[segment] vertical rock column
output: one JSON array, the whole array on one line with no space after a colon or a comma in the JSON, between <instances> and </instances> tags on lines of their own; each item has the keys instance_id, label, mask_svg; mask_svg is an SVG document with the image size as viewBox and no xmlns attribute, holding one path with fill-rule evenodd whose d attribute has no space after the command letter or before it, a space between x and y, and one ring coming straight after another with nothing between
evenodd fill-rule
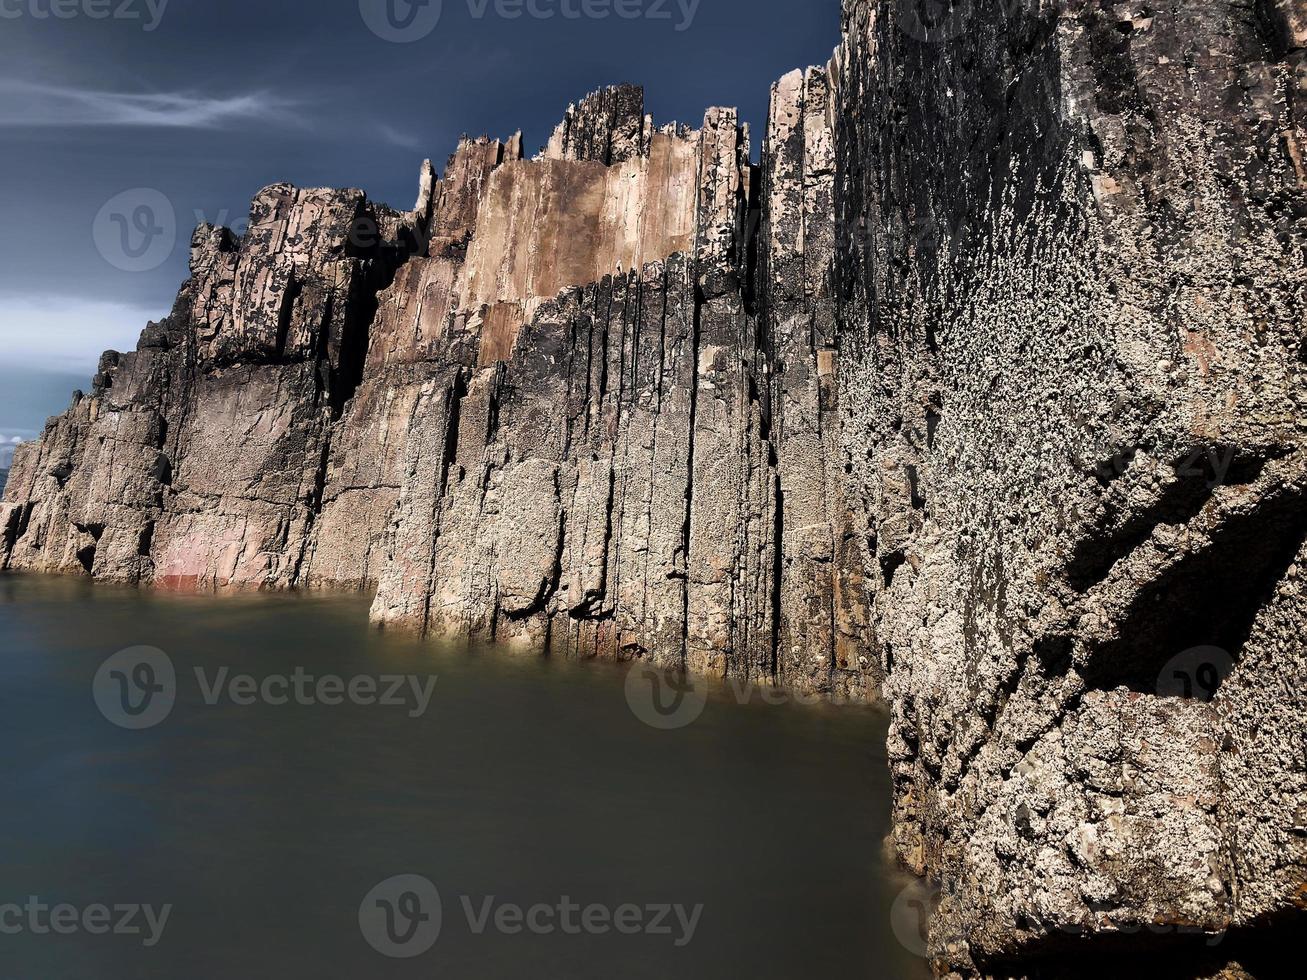
<instances>
[{"instance_id":1,"label":"vertical rock column","mask_svg":"<svg viewBox=\"0 0 1307 980\"><path fill-rule=\"evenodd\" d=\"M518 152L513 146L489 139L463 139L439 181L426 163L416 213L426 233L420 253L399 270L392 284L379 295L376 315L370 327L362 383L334 426L320 516L304 578L306 583L365 587L378 584L397 540L414 533L403 525L430 520L430 507L414 508L411 495L400 507L401 492L420 492L410 481L420 479L441 485L443 448L433 460L430 454L457 420L458 400L454 393L466 387L466 375L476 360L476 338L470 334L466 314L460 314L459 286L469 242L477 229L484 186L492 173ZM383 622L413 621L424 626L426 601L392 594L402 584L417 585L411 575L388 579L373 613ZM423 547L429 567L429 548Z\"/></svg>"},{"instance_id":2,"label":"vertical rock column","mask_svg":"<svg viewBox=\"0 0 1307 980\"><path fill-rule=\"evenodd\" d=\"M835 250L834 188L835 184L834 112L827 70L814 68L789 74L773 88L763 169L764 218L761 233L763 315L772 353L772 437L778 468L779 585L778 674L798 688L864 696L880 684L869 656L862 539L844 496L843 452L839 438L838 342L832 285Z\"/></svg>"},{"instance_id":3,"label":"vertical rock column","mask_svg":"<svg viewBox=\"0 0 1307 980\"><path fill-rule=\"evenodd\" d=\"M693 382L693 477L686 525L690 591L686 613L689 667L698 672L754 678L773 676L775 479L766 432L765 354L761 347L756 312L746 304L749 269L749 220L753 180L748 132L732 109L709 111L701 136L696 253L696 361Z\"/></svg>"}]
</instances>

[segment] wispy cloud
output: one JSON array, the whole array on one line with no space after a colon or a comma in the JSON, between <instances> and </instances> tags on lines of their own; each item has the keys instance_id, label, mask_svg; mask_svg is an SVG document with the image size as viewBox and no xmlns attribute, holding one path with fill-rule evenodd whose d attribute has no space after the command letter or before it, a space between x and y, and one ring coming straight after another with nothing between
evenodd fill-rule
<instances>
[{"instance_id":1,"label":"wispy cloud","mask_svg":"<svg viewBox=\"0 0 1307 980\"><path fill-rule=\"evenodd\" d=\"M415 135L403 132L384 123L377 125L377 130L382 139L388 143L401 148L416 151L423 149L423 142Z\"/></svg>"},{"instance_id":2,"label":"wispy cloud","mask_svg":"<svg viewBox=\"0 0 1307 980\"><path fill-rule=\"evenodd\" d=\"M105 91L52 85L0 77L0 127L132 127L187 129L212 129L250 121L283 122L291 119L296 103L266 92L254 92L223 98L211 97L192 92L151 93L145 94Z\"/></svg>"},{"instance_id":3,"label":"wispy cloud","mask_svg":"<svg viewBox=\"0 0 1307 980\"><path fill-rule=\"evenodd\" d=\"M15 449L26 441L24 438L0 433L0 469L8 468L11 465Z\"/></svg>"},{"instance_id":4,"label":"wispy cloud","mask_svg":"<svg viewBox=\"0 0 1307 980\"><path fill-rule=\"evenodd\" d=\"M132 350L142 329L150 319L161 319L168 311L103 302L81 300L70 297L0 297L0 361L1 365L90 374L104 349Z\"/></svg>"}]
</instances>

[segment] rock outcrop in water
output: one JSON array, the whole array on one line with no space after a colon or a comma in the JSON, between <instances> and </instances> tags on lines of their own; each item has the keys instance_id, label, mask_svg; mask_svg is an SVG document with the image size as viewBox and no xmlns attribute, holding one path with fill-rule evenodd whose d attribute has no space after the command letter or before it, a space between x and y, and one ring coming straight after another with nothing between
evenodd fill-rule
<instances>
[{"instance_id":1,"label":"rock outcrop in water","mask_svg":"<svg viewBox=\"0 0 1307 980\"><path fill-rule=\"evenodd\" d=\"M1303 124L1307 16L1300 0L1178 0L1167 5L999 0L946 4L845 0L844 41L829 67L787 75L775 88L759 166L735 112L710 109L700 130L653 125L637 88L605 89L572 108L539 158L524 160L521 141L464 140L440 179L426 167L416 208L398 213L352 191L263 190L244 238L207 226L195 234L191 277L168 320L147 329L136 353L106 355L92 389L18 454L0 512L0 554L8 567L200 588L334 586L376 589L376 622L767 681L889 704L898 856L941 888L929 944L940 975L1067 976L1145 967L1179 976L1271 976L1262 965L1307 907L1307 803L1304 393L1307 196Z\"/></svg>"},{"instance_id":2,"label":"rock outcrop in water","mask_svg":"<svg viewBox=\"0 0 1307 980\"><path fill-rule=\"evenodd\" d=\"M614 658L639 658L868 698L880 677L867 651L861 551L841 496L832 298L834 139L825 73L796 73L779 85L763 167L750 163L750 135L732 110L710 109L701 129L655 126L636 87L602 90L572 108L539 158L524 160L521 141L463 140L440 180L426 167L416 208L400 213L369 201L362 192L266 188L254 202L247 236L202 226L192 243L192 275L168 320L148 328L136 353L106 355L92 390L19 456L3 516L8 566L198 588L325 586L376 588L376 622Z\"/></svg>"}]
</instances>

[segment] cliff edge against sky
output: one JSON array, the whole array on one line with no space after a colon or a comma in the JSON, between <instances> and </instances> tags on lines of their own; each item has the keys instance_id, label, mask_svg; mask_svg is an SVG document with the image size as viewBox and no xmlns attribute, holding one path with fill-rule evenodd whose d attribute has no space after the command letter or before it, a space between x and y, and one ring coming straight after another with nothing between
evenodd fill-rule
<instances>
[{"instance_id":1,"label":"cliff edge against sky","mask_svg":"<svg viewBox=\"0 0 1307 980\"><path fill-rule=\"evenodd\" d=\"M1177 976L1252 975L1307 908L1307 658L1303 644L1307 466L1303 370L1307 189L1303 126L1307 11L1302 0L1175 0L1167 5L1001 0L945 5L845 0L843 42L830 63L778 81L757 166L736 113L710 108L699 129L654 124L636 87L605 88L572 107L540 156L526 160L521 141L463 140L441 177L424 167L416 208L398 213L357 192L270 186L255 199L246 236L201 226L192 245L191 275L167 320L148 326L135 353L107 353L91 390L16 455L0 512L2 566L170 586L374 588L376 623L749 678L889 705L898 857L940 885L930 951L940 975L1092 975L1155 954Z\"/></svg>"}]
</instances>

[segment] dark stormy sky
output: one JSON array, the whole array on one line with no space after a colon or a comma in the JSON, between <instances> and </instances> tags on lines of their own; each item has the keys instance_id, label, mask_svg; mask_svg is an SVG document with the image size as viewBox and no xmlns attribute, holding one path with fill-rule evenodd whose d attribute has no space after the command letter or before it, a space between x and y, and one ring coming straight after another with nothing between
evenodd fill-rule
<instances>
[{"instance_id":1,"label":"dark stormy sky","mask_svg":"<svg viewBox=\"0 0 1307 980\"><path fill-rule=\"evenodd\" d=\"M164 315L186 271L186 244L197 219L239 226L257 189L280 180L304 186L355 186L394 206L412 207L422 157L442 168L460 133L507 136L522 128L528 150L541 146L569 103L600 85L626 81L643 84L656 122L699 122L709 105L735 105L756 128L764 122L770 84L792 68L826 62L838 39L839 0L418 0L151 0L0 0L0 372L0 445L35 435L47 414L63 409L72 388L85 385L101 349L131 349L144 321Z\"/></svg>"}]
</instances>

